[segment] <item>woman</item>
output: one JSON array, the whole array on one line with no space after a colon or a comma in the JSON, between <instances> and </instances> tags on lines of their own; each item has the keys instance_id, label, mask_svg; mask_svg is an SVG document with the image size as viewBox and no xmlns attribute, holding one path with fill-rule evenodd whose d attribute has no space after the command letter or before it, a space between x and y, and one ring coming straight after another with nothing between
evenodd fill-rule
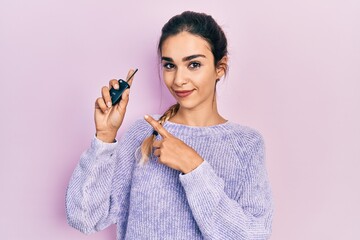
<instances>
[{"instance_id":1,"label":"woman","mask_svg":"<svg viewBox=\"0 0 360 240\"><path fill-rule=\"evenodd\" d=\"M227 40L222 30L210 15L192 12L185 12L170 19L163 27L158 49L161 58L163 78L166 85L177 103L162 115L153 117L146 115L144 120L138 120L124 135L119 142L114 139L123 120L129 98L129 89L124 93L121 102L112 107L108 87L102 87L102 96L96 100L95 107L96 134L89 149L83 153L70 181L66 198L68 223L86 234L101 230L113 223L117 223L117 239L268 239L270 235L273 209L271 194L264 161L264 145L261 135L254 130L228 121L218 113L216 98L216 84L223 77L227 70ZM117 88L117 80L110 80L109 87Z\"/></svg>"}]
</instances>

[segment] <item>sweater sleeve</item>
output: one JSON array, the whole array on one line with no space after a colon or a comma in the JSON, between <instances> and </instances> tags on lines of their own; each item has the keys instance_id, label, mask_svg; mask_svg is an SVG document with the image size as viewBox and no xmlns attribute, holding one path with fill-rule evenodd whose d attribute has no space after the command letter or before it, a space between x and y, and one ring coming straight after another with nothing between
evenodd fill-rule
<instances>
[{"instance_id":1,"label":"sweater sleeve","mask_svg":"<svg viewBox=\"0 0 360 240\"><path fill-rule=\"evenodd\" d=\"M66 211L68 224L82 232L88 234L101 230L112 224L117 223L121 226L125 225L128 212L130 188L132 173L135 161L134 154L140 143L134 136L134 131L138 128L133 126L123 137L119 142L111 143L105 143L95 137L92 139L91 146L81 155L80 160L73 173L68 186L66 196Z\"/></svg>"},{"instance_id":2,"label":"sweater sleeve","mask_svg":"<svg viewBox=\"0 0 360 240\"><path fill-rule=\"evenodd\" d=\"M238 199L232 199L228 197L224 190L225 181L218 176L210 164L205 161L193 171L185 175L180 175L180 180L185 190L188 201L195 219L205 239L226 239L249 240L262 240L270 238L273 208L270 188L265 167L264 154L264 147L262 138L261 137L249 151L247 167L243 173L244 174L240 186L234 186L239 192Z\"/></svg>"}]
</instances>

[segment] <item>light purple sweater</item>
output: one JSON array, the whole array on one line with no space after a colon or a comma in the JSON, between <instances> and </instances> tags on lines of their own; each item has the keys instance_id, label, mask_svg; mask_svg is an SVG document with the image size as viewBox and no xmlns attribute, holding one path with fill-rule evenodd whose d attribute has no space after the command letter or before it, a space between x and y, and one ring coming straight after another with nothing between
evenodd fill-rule
<instances>
[{"instance_id":1,"label":"light purple sweater","mask_svg":"<svg viewBox=\"0 0 360 240\"><path fill-rule=\"evenodd\" d=\"M117 239L198 239L245 240L266 239L270 238L273 209L272 198L264 160L264 144L261 135L252 129L231 122L209 127L192 127L165 121L164 128L193 148L205 161L193 171L185 175L158 162L156 157L152 157L145 165L138 165L139 147L144 139L152 133L153 129L145 120L138 120L117 143L105 143L94 137L89 148L82 155L69 183L66 198L66 207L68 222L71 226L87 234L104 229L111 224L117 223Z\"/></svg>"}]
</instances>

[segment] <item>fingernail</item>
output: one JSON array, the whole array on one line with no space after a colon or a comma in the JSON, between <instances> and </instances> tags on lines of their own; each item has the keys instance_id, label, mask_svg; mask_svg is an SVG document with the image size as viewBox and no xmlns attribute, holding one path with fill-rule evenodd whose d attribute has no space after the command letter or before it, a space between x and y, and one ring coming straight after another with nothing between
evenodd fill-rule
<instances>
[{"instance_id":1,"label":"fingernail","mask_svg":"<svg viewBox=\"0 0 360 240\"><path fill-rule=\"evenodd\" d=\"M147 115L145 115L144 118L147 119L150 117Z\"/></svg>"},{"instance_id":2,"label":"fingernail","mask_svg":"<svg viewBox=\"0 0 360 240\"><path fill-rule=\"evenodd\" d=\"M108 103L107 101L107 106L110 108L112 105L113 104L109 101Z\"/></svg>"},{"instance_id":3,"label":"fingernail","mask_svg":"<svg viewBox=\"0 0 360 240\"><path fill-rule=\"evenodd\" d=\"M114 87L114 89L119 89L119 84L115 84Z\"/></svg>"}]
</instances>

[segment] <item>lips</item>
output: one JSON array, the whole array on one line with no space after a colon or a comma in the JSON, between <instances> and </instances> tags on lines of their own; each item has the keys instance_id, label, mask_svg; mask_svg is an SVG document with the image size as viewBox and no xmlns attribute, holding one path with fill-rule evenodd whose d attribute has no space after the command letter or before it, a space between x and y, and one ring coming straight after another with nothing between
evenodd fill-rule
<instances>
[{"instance_id":1,"label":"lips","mask_svg":"<svg viewBox=\"0 0 360 240\"><path fill-rule=\"evenodd\" d=\"M183 90L181 91L174 91L177 97L182 98L184 98L190 95L194 90Z\"/></svg>"}]
</instances>

